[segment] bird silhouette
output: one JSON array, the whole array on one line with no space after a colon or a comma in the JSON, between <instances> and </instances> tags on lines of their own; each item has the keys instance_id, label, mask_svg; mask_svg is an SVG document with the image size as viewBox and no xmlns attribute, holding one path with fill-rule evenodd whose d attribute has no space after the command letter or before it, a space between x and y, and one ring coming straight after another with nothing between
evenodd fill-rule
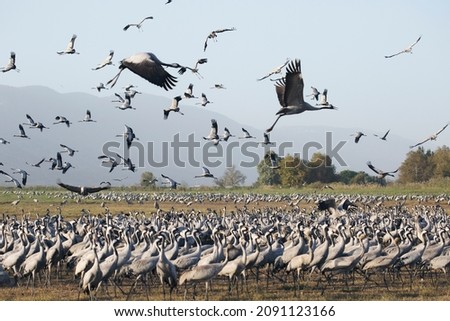
<instances>
[{"instance_id":1,"label":"bird silhouette","mask_svg":"<svg viewBox=\"0 0 450 321\"><path fill-rule=\"evenodd\" d=\"M106 185L94 187L78 186L69 185L61 182L62 181L57 181L57 184L65 189L83 196L86 196L90 194L99 192L100 191L109 189L111 187L110 185Z\"/></svg>"},{"instance_id":2,"label":"bird silhouette","mask_svg":"<svg viewBox=\"0 0 450 321\"><path fill-rule=\"evenodd\" d=\"M404 53L412 53L412 50L415 45L421 40L421 36L419 36L417 40L409 46L403 50L394 54L390 55L386 55L385 58L391 58Z\"/></svg>"},{"instance_id":3,"label":"bird silhouette","mask_svg":"<svg viewBox=\"0 0 450 321\"><path fill-rule=\"evenodd\" d=\"M286 76L277 82L275 86L276 91L279 102L282 107L276 114L278 116L272 126L265 131L268 132L272 131L274 127L281 117L288 115L300 114L306 111L316 111L324 109L336 109L336 107L330 104L327 104L319 106L314 106L304 101L303 93L304 87L304 83L301 70L300 59L293 60L287 67Z\"/></svg>"},{"instance_id":4,"label":"bird silhouette","mask_svg":"<svg viewBox=\"0 0 450 321\"><path fill-rule=\"evenodd\" d=\"M153 84L168 90L169 90L176 86L177 78L169 74L163 67L180 68L184 67L177 63L168 64L161 61L155 54L148 52L140 52L121 60L119 67L119 73L106 83L112 88L114 86L123 70L127 69L138 75Z\"/></svg>"}]
</instances>

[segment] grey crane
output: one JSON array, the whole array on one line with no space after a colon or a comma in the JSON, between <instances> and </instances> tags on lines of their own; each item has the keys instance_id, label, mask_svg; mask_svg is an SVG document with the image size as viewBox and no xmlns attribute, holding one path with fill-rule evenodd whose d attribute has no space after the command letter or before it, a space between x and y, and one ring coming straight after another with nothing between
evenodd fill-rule
<instances>
[{"instance_id":1,"label":"grey crane","mask_svg":"<svg viewBox=\"0 0 450 321\"><path fill-rule=\"evenodd\" d=\"M140 139L138 138L137 138L133 130L130 126L126 125L125 126L125 130L123 134L119 134L115 136L118 137L123 137L126 142L127 147L128 149L131 147L132 143L135 139L138 140Z\"/></svg>"},{"instance_id":2,"label":"grey crane","mask_svg":"<svg viewBox=\"0 0 450 321\"><path fill-rule=\"evenodd\" d=\"M374 136L380 138L382 140L386 141L387 137L388 133L389 135L390 129L382 136L380 136L376 134L374 134Z\"/></svg>"},{"instance_id":3,"label":"grey crane","mask_svg":"<svg viewBox=\"0 0 450 321\"><path fill-rule=\"evenodd\" d=\"M340 203L338 206L336 203L336 199L334 198L328 198L330 199L321 200L317 202L317 209L320 211L328 211L330 215L334 218L337 218L346 214L347 212L357 208L357 205L349 200L348 198L344 198Z\"/></svg>"},{"instance_id":4,"label":"grey crane","mask_svg":"<svg viewBox=\"0 0 450 321\"><path fill-rule=\"evenodd\" d=\"M71 54L79 54L74 47L75 41L77 37L77 35L75 34L73 34L65 50L61 51L59 51L56 53L60 55Z\"/></svg>"},{"instance_id":5,"label":"grey crane","mask_svg":"<svg viewBox=\"0 0 450 321\"><path fill-rule=\"evenodd\" d=\"M280 74L281 73L283 68L289 63L290 59L288 57L285 62L282 64L274 68L268 73L264 76L256 80L259 81L263 80L271 76L276 74Z\"/></svg>"},{"instance_id":6,"label":"grey crane","mask_svg":"<svg viewBox=\"0 0 450 321\"><path fill-rule=\"evenodd\" d=\"M94 68L91 69L94 70L98 70L105 67L106 66L111 65L115 65L112 62L112 61L114 54L114 50L110 50L110 51L107 57L99 64Z\"/></svg>"},{"instance_id":7,"label":"grey crane","mask_svg":"<svg viewBox=\"0 0 450 321\"><path fill-rule=\"evenodd\" d=\"M234 28L230 28L218 29L210 32L207 37L204 43L204 46L203 51L206 51L208 45L208 41L211 39L212 40L217 41L217 37L219 33L221 33L230 31L234 31L237 29L233 27Z\"/></svg>"},{"instance_id":8,"label":"grey crane","mask_svg":"<svg viewBox=\"0 0 450 321\"><path fill-rule=\"evenodd\" d=\"M225 253L225 258L222 262L218 263L211 263L203 265L198 265L194 267L190 270L185 272L180 276L179 283L180 286L185 285L185 300L187 293L187 287L188 283L194 284L194 289L193 294L195 297L195 285L201 282L205 282L205 300L209 300L209 292L211 280L217 276L223 268L228 262L229 256L229 252L228 247Z\"/></svg>"},{"instance_id":9,"label":"grey crane","mask_svg":"<svg viewBox=\"0 0 450 321\"><path fill-rule=\"evenodd\" d=\"M263 134L264 140L261 142L260 143L262 146L273 145L274 143L270 141L270 137L268 133L264 132Z\"/></svg>"},{"instance_id":10,"label":"grey crane","mask_svg":"<svg viewBox=\"0 0 450 321\"><path fill-rule=\"evenodd\" d=\"M5 144L9 144L11 143L3 138L0 138L0 144L7 145Z\"/></svg>"},{"instance_id":11,"label":"grey crane","mask_svg":"<svg viewBox=\"0 0 450 321\"><path fill-rule=\"evenodd\" d=\"M86 109L85 117L81 120L78 121L80 122L95 122L97 121L92 119L91 111L88 109L87 111Z\"/></svg>"},{"instance_id":12,"label":"grey crane","mask_svg":"<svg viewBox=\"0 0 450 321\"><path fill-rule=\"evenodd\" d=\"M193 91L193 86L194 86L191 82L188 87L184 93L184 95L183 93L184 98L188 99L191 98L198 98L194 96Z\"/></svg>"},{"instance_id":13,"label":"grey crane","mask_svg":"<svg viewBox=\"0 0 450 321\"><path fill-rule=\"evenodd\" d=\"M181 96L177 96L173 98L171 104L168 108L163 110L163 114L164 120L168 119L170 112L176 112L182 114L180 115L184 115L180 110L179 106L179 102L183 99L182 98Z\"/></svg>"},{"instance_id":14,"label":"grey crane","mask_svg":"<svg viewBox=\"0 0 450 321\"><path fill-rule=\"evenodd\" d=\"M19 70L16 66L15 60L16 62L16 56L15 52L11 52L10 55L10 57L7 64L5 66L0 68L0 69L3 73L11 70L15 70L18 72L20 72L20 68Z\"/></svg>"},{"instance_id":15,"label":"grey crane","mask_svg":"<svg viewBox=\"0 0 450 321\"><path fill-rule=\"evenodd\" d=\"M386 55L385 58L391 58L404 53L412 53L412 50L415 45L420 41L422 36L419 36L416 41L406 48L394 54L390 55Z\"/></svg>"},{"instance_id":16,"label":"grey crane","mask_svg":"<svg viewBox=\"0 0 450 321\"><path fill-rule=\"evenodd\" d=\"M36 240L39 245L38 251L28 256L22 264L21 271L22 277L29 277L27 284L27 288L29 283L30 279L32 280L32 290L34 294L35 280L36 274L43 270L46 265L46 258L44 248L44 243L42 239L42 235L43 234L39 233Z\"/></svg>"},{"instance_id":17,"label":"grey crane","mask_svg":"<svg viewBox=\"0 0 450 321\"><path fill-rule=\"evenodd\" d=\"M242 128L242 130L244 134L244 136L240 136L239 139L248 139L257 138L253 136L244 128Z\"/></svg>"},{"instance_id":18,"label":"grey crane","mask_svg":"<svg viewBox=\"0 0 450 321\"><path fill-rule=\"evenodd\" d=\"M272 126L265 131L268 132L272 131L274 127L280 118L286 115L300 114L306 111L316 111L324 109L337 109L332 105L314 106L304 101L303 93L304 85L301 69L300 59L296 59L291 61L287 68L286 76L277 82L275 86L276 91L279 102L282 107L276 114L278 116Z\"/></svg>"},{"instance_id":19,"label":"grey crane","mask_svg":"<svg viewBox=\"0 0 450 321\"><path fill-rule=\"evenodd\" d=\"M205 137L202 138L206 140L212 141L214 145L217 145L219 143L220 139L218 133L218 125L216 120L215 119L211 119L211 127L209 135Z\"/></svg>"},{"instance_id":20,"label":"grey crane","mask_svg":"<svg viewBox=\"0 0 450 321\"><path fill-rule=\"evenodd\" d=\"M109 89L105 87L104 83L100 82L97 86L91 88L94 89L95 89L99 92L101 92L101 90L107 90Z\"/></svg>"},{"instance_id":21,"label":"grey crane","mask_svg":"<svg viewBox=\"0 0 450 321\"><path fill-rule=\"evenodd\" d=\"M173 264L176 266L177 270L186 270L196 265L199 261L202 253L201 242L198 236L198 231L193 231L192 235L196 244L196 248L194 252L178 256L174 261L173 259ZM187 234L188 230L186 230ZM187 245L187 241L185 244Z\"/></svg>"},{"instance_id":22,"label":"grey crane","mask_svg":"<svg viewBox=\"0 0 450 321\"><path fill-rule=\"evenodd\" d=\"M198 59L193 68L187 66L181 67L178 71L179 74L181 75L185 73L188 68L192 73L193 73L200 79L204 78L203 77L199 72L198 69L200 64L204 64L207 63L208 59L206 58L202 58Z\"/></svg>"},{"instance_id":23,"label":"grey crane","mask_svg":"<svg viewBox=\"0 0 450 321\"><path fill-rule=\"evenodd\" d=\"M326 89L325 88L321 94L320 93L319 99L320 97L318 104L317 102L316 106L329 107L333 109L337 109L338 108L334 106L328 102L328 90Z\"/></svg>"},{"instance_id":24,"label":"grey crane","mask_svg":"<svg viewBox=\"0 0 450 321\"><path fill-rule=\"evenodd\" d=\"M209 88L211 89L226 89L226 88L223 84L219 83L221 84L214 84L214 86L212 87Z\"/></svg>"},{"instance_id":25,"label":"grey crane","mask_svg":"<svg viewBox=\"0 0 450 321\"><path fill-rule=\"evenodd\" d=\"M354 142L357 143L360 141L361 137L366 136L368 136L362 132L359 131L355 133L350 136L355 136Z\"/></svg>"},{"instance_id":26,"label":"grey crane","mask_svg":"<svg viewBox=\"0 0 450 321\"><path fill-rule=\"evenodd\" d=\"M174 180L171 178L163 174L161 174L161 178L162 177L166 180L165 183L170 185L171 190L172 189L176 189L179 184L179 183Z\"/></svg>"},{"instance_id":27,"label":"grey crane","mask_svg":"<svg viewBox=\"0 0 450 321\"><path fill-rule=\"evenodd\" d=\"M201 102L195 104L199 104L203 107L204 107L208 104L212 103L213 102L209 101L206 95L207 94L202 93L201 96Z\"/></svg>"},{"instance_id":28,"label":"grey crane","mask_svg":"<svg viewBox=\"0 0 450 321\"><path fill-rule=\"evenodd\" d=\"M62 149L64 150L59 153L68 153L68 155L72 157L75 153L76 152L78 152L78 150L76 150L64 144L60 144L60 147L64 148Z\"/></svg>"},{"instance_id":29,"label":"grey crane","mask_svg":"<svg viewBox=\"0 0 450 321\"><path fill-rule=\"evenodd\" d=\"M42 159L35 163L30 163L26 162L26 164L31 166L34 167L40 167L40 166L45 160L45 158L42 158Z\"/></svg>"},{"instance_id":30,"label":"grey crane","mask_svg":"<svg viewBox=\"0 0 450 321\"><path fill-rule=\"evenodd\" d=\"M63 170L63 167L62 156L60 152L57 152L56 159L54 158L49 158L49 160L48 161L52 163L51 168L49 169L54 170Z\"/></svg>"},{"instance_id":31,"label":"grey crane","mask_svg":"<svg viewBox=\"0 0 450 321\"><path fill-rule=\"evenodd\" d=\"M411 149L415 147L419 146L427 142L428 141L435 141L440 133L446 129L448 127L449 123L448 122L445 126L435 133L429 136L429 137L422 141L414 145L410 146L409 145L410 149Z\"/></svg>"},{"instance_id":32,"label":"grey crane","mask_svg":"<svg viewBox=\"0 0 450 321\"><path fill-rule=\"evenodd\" d=\"M384 177L389 176L394 177L393 173L394 175L397 171L398 173L399 167L397 170L388 172L383 171L374 167L370 161L368 161L367 164L368 167L373 171L378 174L379 178L386 178Z\"/></svg>"},{"instance_id":33,"label":"grey crane","mask_svg":"<svg viewBox=\"0 0 450 321\"><path fill-rule=\"evenodd\" d=\"M35 128L40 129L41 133L43 130L43 129L47 129L49 128L45 126L40 122L35 122L33 118L28 114L26 114L26 116L29 122L27 123L23 123L23 125L27 125L31 128Z\"/></svg>"},{"instance_id":34,"label":"grey crane","mask_svg":"<svg viewBox=\"0 0 450 321\"><path fill-rule=\"evenodd\" d=\"M14 137L25 138L29 139L31 138L27 136L23 127L20 123L19 125L19 129L20 133L21 134L17 135L15 133Z\"/></svg>"},{"instance_id":35,"label":"grey crane","mask_svg":"<svg viewBox=\"0 0 450 321\"><path fill-rule=\"evenodd\" d=\"M202 168L203 172L201 175L197 175L193 177L197 178L201 178L203 177L208 178L212 178L217 179L209 170L209 169L203 166Z\"/></svg>"},{"instance_id":36,"label":"grey crane","mask_svg":"<svg viewBox=\"0 0 450 321\"><path fill-rule=\"evenodd\" d=\"M73 123L71 122L64 116L61 116L59 115L55 117L55 122L52 124L66 124L67 127L71 127L69 126Z\"/></svg>"},{"instance_id":37,"label":"grey crane","mask_svg":"<svg viewBox=\"0 0 450 321\"><path fill-rule=\"evenodd\" d=\"M224 276L228 277L228 291L231 296L233 286L236 286L236 294L239 299L239 291L238 278L243 279L243 274L246 268L247 258L247 254L246 249L242 241L239 243L242 255L235 259L227 262L227 263L221 270L218 274L220 276Z\"/></svg>"},{"instance_id":38,"label":"grey crane","mask_svg":"<svg viewBox=\"0 0 450 321\"><path fill-rule=\"evenodd\" d=\"M132 88L128 88L130 89L126 89L125 92L131 97L129 98L133 98L137 95L135 94L141 94L143 93Z\"/></svg>"},{"instance_id":39,"label":"grey crane","mask_svg":"<svg viewBox=\"0 0 450 321\"><path fill-rule=\"evenodd\" d=\"M165 298L165 284L169 285L169 296L172 300L172 293L173 289L177 287L177 280L178 276L175 265L166 257L165 253L165 249L164 238L159 237L159 240L161 244L159 250L159 259L156 266L156 271L162 285L164 298Z\"/></svg>"},{"instance_id":40,"label":"grey crane","mask_svg":"<svg viewBox=\"0 0 450 321\"><path fill-rule=\"evenodd\" d=\"M102 160L102 166L110 167L109 172L110 174L114 169L114 168L118 166L119 164L119 163L116 158L112 157L113 156L102 155L97 157ZM116 156L120 159L119 155L116 154Z\"/></svg>"},{"instance_id":41,"label":"grey crane","mask_svg":"<svg viewBox=\"0 0 450 321\"><path fill-rule=\"evenodd\" d=\"M266 155L270 162L269 168L270 167L272 169L279 169L280 167L279 162L279 158L277 154L273 152L268 152Z\"/></svg>"},{"instance_id":42,"label":"grey crane","mask_svg":"<svg viewBox=\"0 0 450 321\"><path fill-rule=\"evenodd\" d=\"M232 135L227 127L225 127L224 130L224 132L221 138L220 139L227 142L230 137L235 137L235 135Z\"/></svg>"},{"instance_id":43,"label":"grey crane","mask_svg":"<svg viewBox=\"0 0 450 321\"><path fill-rule=\"evenodd\" d=\"M62 181L58 181L57 184L65 189L83 196L86 196L90 194L100 192L98 191L106 190L110 188L110 185L106 185L94 187L78 186L69 185L61 182Z\"/></svg>"},{"instance_id":44,"label":"grey crane","mask_svg":"<svg viewBox=\"0 0 450 321\"><path fill-rule=\"evenodd\" d=\"M123 160L123 163L126 168L124 169L134 172L136 171L136 167L135 166L129 157L124 157L118 154L116 154L119 158Z\"/></svg>"},{"instance_id":45,"label":"grey crane","mask_svg":"<svg viewBox=\"0 0 450 321\"><path fill-rule=\"evenodd\" d=\"M312 93L308 95L306 95L307 97L312 96L312 100L314 100L314 98L317 102L318 101L321 94L319 90L316 88L312 86L311 87Z\"/></svg>"},{"instance_id":46,"label":"grey crane","mask_svg":"<svg viewBox=\"0 0 450 321\"><path fill-rule=\"evenodd\" d=\"M96 286L101 279L101 272L99 266L99 261L96 249L94 245L93 249L94 255L94 260L93 264L84 274L82 279L80 283L80 288L78 294L78 298L79 300L81 290L89 296L90 300L94 300L95 296L95 290Z\"/></svg>"},{"instance_id":47,"label":"grey crane","mask_svg":"<svg viewBox=\"0 0 450 321\"><path fill-rule=\"evenodd\" d=\"M19 169L10 168L14 171L11 173L16 174L20 174L21 176L21 181L23 186L26 186L28 177L30 174L26 171L22 169L18 168Z\"/></svg>"},{"instance_id":48,"label":"grey crane","mask_svg":"<svg viewBox=\"0 0 450 321\"><path fill-rule=\"evenodd\" d=\"M120 94L116 93L115 94L116 98L117 96L119 100L114 100L111 102L119 102L122 104L120 105L115 107L121 110L133 109L137 109L131 106L131 96L127 93L129 92L125 92L123 98Z\"/></svg>"},{"instance_id":49,"label":"grey crane","mask_svg":"<svg viewBox=\"0 0 450 321\"><path fill-rule=\"evenodd\" d=\"M169 74L163 67L180 68L184 67L177 63L172 63L170 64L162 62L155 54L148 52L140 52L142 53L137 53L120 61L119 71L116 76L106 83L112 88L114 86L124 69L128 69L153 84L168 90L169 90L176 86L177 78Z\"/></svg>"},{"instance_id":50,"label":"grey crane","mask_svg":"<svg viewBox=\"0 0 450 321\"><path fill-rule=\"evenodd\" d=\"M131 27L133 26L137 28L139 31L142 27L142 25L146 20L153 19L153 16L148 16L144 18L138 23L132 23L128 24L123 27L123 30L126 31Z\"/></svg>"},{"instance_id":51,"label":"grey crane","mask_svg":"<svg viewBox=\"0 0 450 321\"><path fill-rule=\"evenodd\" d=\"M12 270L16 279L19 275L19 270L21 265L24 261L30 247L30 242L26 238L25 232L19 231L19 237L20 243L14 246L14 251L8 252L5 255L1 263L5 270Z\"/></svg>"}]
</instances>

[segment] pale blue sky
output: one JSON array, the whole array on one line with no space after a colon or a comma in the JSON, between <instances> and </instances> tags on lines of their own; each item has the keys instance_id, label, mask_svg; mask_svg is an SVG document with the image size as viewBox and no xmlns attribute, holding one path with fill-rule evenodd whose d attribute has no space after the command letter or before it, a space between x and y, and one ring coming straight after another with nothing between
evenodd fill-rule
<instances>
[{"instance_id":1,"label":"pale blue sky","mask_svg":"<svg viewBox=\"0 0 450 321\"><path fill-rule=\"evenodd\" d=\"M0 74L0 84L15 86L40 85L47 86L61 92L85 92L101 96L110 95L112 92L98 93L90 88L100 82L105 82L115 75L119 60L137 52L152 51L163 61L191 65L199 58L206 57L210 61L199 69L204 78L200 80L190 72L180 77L176 89L167 92L145 81L130 72L124 72L116 86L120 87L133 82L141 91L170 98L182 93L190 82L194 83L195 94L205 92L213 103L208 108L260 129L269 128L279 107L272 81L255 81L288 57L301 59L306 95L312 86L329 89L329 101L338 107L339 111L328 111L283 117L277 126L298 126L315 125L373 130L382 133L389 129L393 135L399 135L419 141L439 129L450 120L448 78L450 71L450 3L446 1L251 1L175 0L167 6L165 0L139 1L25 1L9 4L0 21L0 65L6 64L10 51L16 51L19 73L11 72ZM210 30L235 27L237 31L219 34L217 43L210 42L207 51L203 53L203 43ZM75 47L82 54L59 56L56 51L64 49L73 33L78 35ZM405 54L386 60L383 56L403 49L416 40L420 34L422 39L411 54ZM98 71L90 70L106 57L110 49L115 50L114 65ZM155 18L145 22L142 31L132 28L125 32L121 29L126 24L139 21L150 14ZM438 142L427 146L450 145L450 130L439 136ZM209 89L214 83L222 83L228 88L223 91ZM271 136L276 140L276 128ZM175 76L177 70L168 70Z\"/></svg>"}]
</instances>

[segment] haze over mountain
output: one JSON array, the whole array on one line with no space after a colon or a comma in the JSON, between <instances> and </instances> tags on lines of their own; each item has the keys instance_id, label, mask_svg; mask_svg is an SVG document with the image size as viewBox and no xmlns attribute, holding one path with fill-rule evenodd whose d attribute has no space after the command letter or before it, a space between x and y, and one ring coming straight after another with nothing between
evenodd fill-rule
<instances>
[{"instance_id":1,"label":"haze over mountain","mask_svg":"<svg viewBox=\"0 0 450 321\"><path fill-rule=\"evenodd\" d=\"M247 176L246 184L252 184L257 178L256 165L264 154L264 148L259 144L263 139L263 129L240 123L237 119L230 119L214 109L213 104L201 108L196 99L183 99L180 103L181 111L185 114L171 113L168 120L163 120L163 109L170 105L170 99L143 93L136 95L131 104L137 110L122 110L115 108L118 104L111 101L116 99L112 90L104 97L83 93L59 93L46 87L35 86L25 87L13 87L0 85L0 103L2 114L0 136L12 143L0 146L0 162L5 163L0 169L12 174L11 168L22 168L29 172L28 185L54 185L57 179L74 184L96 185L103 181L109 181L114 185L129 185L138 183L143 171L152 171L159 179L161 172L187 185L212 185L213 180L193 177L202 173L201 166L207 166L216 177L222 176L226 167L234 165ZM303 159L308 159L317 151L323 153L335 149L338 156L332 160L338 171L345 169L370 171L365 164L369 160L379 168L392 171L401 164L413 141L402 137L392 128L387 141L383 141L372 134L383 135L388 128L382 128L378 131L362 128L346 128L346 124L338 124L333 128L314 126L295 126L283 127L281 123L271 135L271 140L278 145L272 149L279 154L278 146L285 146L281 155L299 153ZM123 155L127 153L121 137L115 136L123 133L125 124L132 127L138 139L130 149L130 158L138 167L134 173L119 166L108 174L109 168L101 167L101 161L97 158L107 150ZM74 166L65 173L49 170L50 163L44 162L39 169L25 163L34 163L43 158L56 157L56 151L62 151L61 143L79 151L72 157L62 152L63 161L68 161ZM220 136L225 126L236 136L215 146L201 138L208 135L213 117L218 123ZM30 140L12 136L19 133L18 124L27 123L26 114L30 114L36 122L41 122L49 128L42 131L23 125ZM69 129L65 124L53 124L57 115L66 116L72 123ZM245 128L257 139L245 140L237 138L242 135L241 127ZM92 118L97 122L87 123L81 122L87 109L91 110ZM362 130L366 135L356 144L351 134ZM424 148L432 148L439 145L439 141L427 144ZM173 142L177 140L185 144L177 149ZM310 117L308 113L290 117ZM2 179L0 183L4 186L11 186ZM336 114L337 120L339 111L324 111ZM120 88L113 88L121 95ZM119 182L113 179L127 178ZM335 148L341 141L341 148ZM186 144L190 136L191 144Z\"/></svg>"}]
</instances>

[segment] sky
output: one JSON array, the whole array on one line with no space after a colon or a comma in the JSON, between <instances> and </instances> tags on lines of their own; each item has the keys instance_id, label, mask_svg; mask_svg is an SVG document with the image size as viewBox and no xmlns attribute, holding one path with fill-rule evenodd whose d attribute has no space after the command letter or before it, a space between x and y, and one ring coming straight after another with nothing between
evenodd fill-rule
<instances>
[{"instance_id":1,"label":"sky","mask_svg":"<svg viewBox=\"0 0 450 321\"><path fill-rule=\"evenodd\" d=\"M208 63L200 66L201 80L189 71L180 77L173 68L167 71L179 78L175 89L168 91L149 83L129 71L123 72L116 86L121 87L132 83L145 93L170 98L183 93L189 83L194 83L194 94L204 92L213 103L207 107L242 123L263 130L269 127L275 119L275 113L280 108L274 89L274 83L269 80L255 81L288 58L301 60L306 95L310 93L310 86L328 90L328 99L339 110L315 112L283 117L276 126L293 128L292 135L297 135L302 126L328 126L383 133L390 129L390 135L398 135L419 142L441 128L450 121L448 78L450 67L448 56L450 49L450 3L446 1L297 1L238 1L174 0L168 5L165 0L139 1L18 1L2 17L0 24L0 66L7 63L10 51L14 51L19 72L11 71L0 75L0 84L18 87L40 84L62 93L83 92L99 96L108 96L110 92L99 93L91 88L101 82L106 82L116 74L120 60L138 52L152 52L164 62L193 66L198 58L208 58ZM203 44L208 34L213 30L233 27L236 31L219 34L217 42L209 41L207 51L203 52ZM73 33L78 35L74 48L81 54L60 56L55 53L65 48ZM90 70L105 58L111 49L115 51L114 66L109 66L97 71ZM421 41L414 47L413 54L403 54L387 60L384 56L400 51L415 41L421 35ZM450 144L450 130L445 130L435 142L427 144L427 148ZM154 20L147 20L141 29L121 30L126 24L139 22L145 16L153 16ZM210 89L217 83L224 84L225 90ZM276 141L276 127L271 138Z\"/></svg>"}]
</instances>

